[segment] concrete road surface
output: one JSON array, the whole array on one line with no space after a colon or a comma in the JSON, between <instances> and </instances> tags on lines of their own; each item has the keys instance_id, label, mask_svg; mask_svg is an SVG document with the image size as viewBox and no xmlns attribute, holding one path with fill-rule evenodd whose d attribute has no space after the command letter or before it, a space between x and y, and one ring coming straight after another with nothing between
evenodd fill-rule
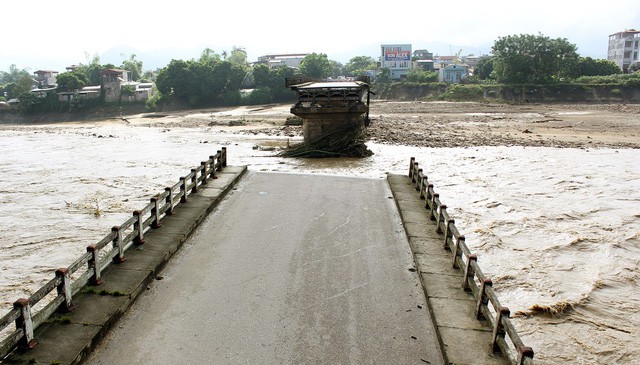
<instances>
[{"instance_id":1,"label":"concrete road surface","mask_svg":"<svg viewBox=\"0 0 640 365\"><path fill-rule=\"evenodd\" d=\"M157 281L139 299L89 360L89 364L438 364L443 361L402 225L385 179L368 179L326 176L264 173L250 173L203 224L172 260Z\"/></svg>"}]
</instances>

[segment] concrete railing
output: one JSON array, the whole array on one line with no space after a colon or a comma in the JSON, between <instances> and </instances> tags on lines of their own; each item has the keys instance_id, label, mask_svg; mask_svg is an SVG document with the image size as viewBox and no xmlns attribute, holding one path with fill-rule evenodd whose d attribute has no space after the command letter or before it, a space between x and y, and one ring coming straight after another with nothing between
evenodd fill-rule
<instances>
[{"instance_id":1,"label":"concrete railing","mask_svg":"<svg viewBox=\"0 0 640 365\"><path fill-rule=\"evenodd\" d=\"M120 263L126 260L125 255L126 250L135 245L143 244L145 230L160 228L160 219L166 215L172 215L176 206L187 201L189 195L198 191L199 186L207 183L207 179L216 179L216 172L227 166L227 149L223 147L217 154L204 161L178 182L150 199L150 203L141 209L134 211L132 217L120 225L112 228L111 232L98 242L87 247L87 252L67 267L56 270L54 277L28 298L21 298L14 302L14 308L0 319L0 333L10 332L2 337L0 344L0 361L18 346L25 349L36 347L37 341L33 332L55 312L72 310L73 304L73 297L88 284L98 285L102 283L101 272L113 263ZM10 330L9 326L15 322L15 330ZM36 305L42 309L33 310ZM76 274L76 278L71 277Z\"/></svg>"},{"instance_id":2,"label":"concrete railing","mask_svg":"<svg viewBox=\"0 0 640 365\"><path fill-rule=\"evenodd\" d=\"M492 328L491 345L492 352L500 352L508 359L511 364L532 365L534 353L532 348L524 345L510 319L510 310L501 304L492 286L492 280L483 273L478 264L476 255L471 252L465 242L465 236L461 234L455 225L455 221L447 212L447 206L441 202L439 194L434 191L433 184L430 184L427 177L419 167L414 157L410 158L409 176L419 194L420 198L425 200L425 207L429 212L429 218L436 223L436 231L444 236L442 247L452 253L452 265L454 269L460 270L463 275L461 288L472 293L477 303L475 313L478 320L487 320Z\"/></svg>"}]
</instances>

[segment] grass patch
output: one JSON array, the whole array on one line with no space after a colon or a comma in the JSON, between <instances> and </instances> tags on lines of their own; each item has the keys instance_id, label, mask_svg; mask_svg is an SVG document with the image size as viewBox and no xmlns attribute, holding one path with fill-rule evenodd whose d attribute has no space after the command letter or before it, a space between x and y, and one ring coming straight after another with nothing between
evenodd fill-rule
<instances>
[{"instance_id":1,"label":"grass patch","mask_svg":"<svg viewBox=\"0 0 640 365\"><path fill-rule=\"evenodd\" d=\"M46 320L45 323L58 323L62 324L67 325L72 323L72 319L70 316L66 315L64 316L52 317Z\"/></svg>"},{"instance_id":2,"label":"grass patch","mask_svg":"<svg viewBox=\"0 0 640 365\"><path fill-rule=\"evenodd\" d=\"M83 291L88 294L106 296L108 295L117 297L121 296L125 296L128 294L118 291L116 291L100 290L95 287L90 286L86 288Z\"/></svg>"}]
</instances>

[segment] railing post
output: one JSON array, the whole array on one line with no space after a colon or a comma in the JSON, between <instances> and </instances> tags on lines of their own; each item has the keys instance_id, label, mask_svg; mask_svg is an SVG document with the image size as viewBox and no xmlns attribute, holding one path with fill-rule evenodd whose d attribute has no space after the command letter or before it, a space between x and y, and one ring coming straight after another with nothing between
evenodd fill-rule
<instances>
[{"instance_id":1,"label":"railing post","mask_svg":"<svg viewBox=\"0 0 640 365\"><path fill-rule=\"evenodd\" d=\"M430 192L431 191L433 190L434 186L433 184L428 184L426 188L425 201L425 208L430 210L433 202L433 197ZM431 221L432 220L432 216L430 216Z\"/></svg>"},{"instance_id":2,"label":"railing post","mask_svg":"<svg viewBox=\"0 0 640 365\"><path fill-rule=\"evenodd\" d=\"M211 179L217 179L216 172L217 155L213 155L209 157L209 161L211 165L210 176L211 174Z\"/></svg>"},{"instance_id":3,"label":"railing post","mask_svg":"<svg viewBox=\"0 0 640 365\"><path fill-rule=\"evenodd\" d=\"M66 301L61 305L60 310L65 313L67 313L73 310L72 297L71 283L70 274L68 268L59 268L55 273L56 277L62 278L62 283L57 286L58 295L63 295Z\"/></svg>"},{"instance_id":4,"label":"railing post","mask_svg":"<svg viewBox=\"0 0 640 365\"><path fill-rule=\"evenodd\" d=\"M450 250L449 244L448 242L451 235L451 231L449 227L450 224L455 224L455 220L453 219L449 219L445 221L444 236L443 248L447 250Z\"/></svg>"},{"instance_id":5,"label":"railing post","mask_svg":"<svg viewBox=\"0 0 640 365\"><path fill-rule=\"evenodd\" d=\"M411 178L411 181L414 185L416 181L416 177L419 167L419 166L418 162L414 162L413 171Z\"/></svg>"},{"instance_id":6,"label":"railing post","mask_svg":"<svg viewBox=\"0 0 640 365\"><path fill-rule=\"evenodd\" d=\"M463 283L462 288L467 291L470 290L469 281L469 280L474 278L475 272L474 266L473 266L472 262L476 262L477 264L477 255L475 254L468 254L467 257L464 274L464 279Z\"/></svg>"},{"instance_id":7,"label":"railing post","mask_svg":"<svg viewBox=\"0 0 640 365\"><path fill-rule=\"evenodd\" d=\"M144 234L143 218L141 214L141 211L137 210L136 210L134 211L133 212L133 216L137 218L136 219L134 223L134 229L137 230L137 234L133 241L137 245L141 245L145 243Z\"/></svg>"},{"instance_id":8,"label":"railing post","mask_svg":"<svg viewBox=\"0 0 640 365\"><path fill-rule=\"evenodd\" d=\"M115 237L113 240L113 247L117 249L118 250L118 254L113 258L113 262L116 263L121 263L127 260L124 256L124 251L123 242L122 231L120 226L114 226L111 230L115 233Z\"/></svg>"},{"instance_id":9,"label":"railing post","mask_svg":"<svg viewBox=\"0 0 640 365\"><path fill-rule=\"evenodd\" d=\"M428 180L427 176L423 176L421 180L420 185L419 191L420 193L419 197L421 200L425 200L426 198L426 193L425 189L426 189L428 184Z\"/></svg>"},{"instance_id":10,"label":"railing post","mask_svg":"<svg viewBox=\"0 0 640 365\"><path fill-rule=\"evenodd\" d=\"M180 177L180 181L181 183L180 188L182 195L180 201L181 203L185 203L188 201L187 196L187 185L188 183L186 177Z\"/></svg>"},{"instance_id":11,"label":"railing post","mask_svg":"<svg viewBox=\"0 0 640 365\"><path fill-rule=\"evenodd\" d=\"M206 161L202 161L201 163L202 169L202 175L201 173L202 179L202 184L205 185L207 184L208 174L207 167L207 163Z\"/></svg>"},{"instance_id":12,"label":"railing post","mask_svg":"<svg viewBox=\"0 0 640 365\"><path fill-rule=\"evenodd\" d=\"M151 223L151 228L153 229L157 229L161 227L160 220L160 208L158 202L158 197L156 196L151 198L150 197L150 201L153 205L151 212L154 218Z\"/></svg>"},{"instance_id":13,"label":"railing post","mask_svg":"<svg viewBox=\"0 0 640 365\"><path fill-rule=\"evenodd\" d=\"M408 176L412 178L413 176L413 168L415 160L415 157L411 157L410 160L409 168L409 172Z\"/></svg>"},{"instance_id":14,"label":"railing post","mask_svg":"<svg viewBox=\"0 0 640 365\"><path fill-rule=\"evenodd\" d=\"M21 298L14 302L14 309L20 309L20 316L15 320L16 328L18 329L22 329L23 335L18 346L23 349L33 349L38 343L34 336L34 329L31 312L31 306L29 300L24 298Z\"/></svg>"},{"instance_id":15,"label":"railing post","mask_svg":"<svg viewBox=\"0 0 640 365\"><path fill-rule=\"evenodd\" d=\"M165 191L167 192L166 203L168 206L168 210L164 213L167 215L173 215L174 213L174 200L173 193L171 187L165 187Z\"/></svg>"},{"instance_id":16,"label":"railing post","mask_svg":"<svg viewBox=\"0 0 640 365\"><path fill-rule=\"evenodd\" d=\"M520 365L524 365L525 361L526 358L533 359L534 355L534 352L532 348L527 346L520 346L518 349L518 364Z\"/></svg>"},{"instance_id":17,"label":"railing post","mask_svg":"<svg viewBox=\"0 0 640 365\"><path fill-rule=\"evenodd\" d=\"M439 193L434 193L431 198L430 211L430 215L429 213L430 220L435 221L437 217L436 216L437 210L436 203L436 199L439 198Z\"/></svg>"},{"instance_id":18,"label":"railing post","mask_svg":"<svg viewBox=\"0 0 640 365\"><path fill-rule=\"evenodd\" d=\"M88 266L89 270L95 272L90 279L90 283L97 286L101 285L103 282L101 278L101 271L99 263L98 251L95 244L90 244L92 245L87 246L87 252L91 252L91 257L88 262Z\"/></svg>"},{"instance_id":19,"label":"railing post","mask_svg":"<svg viewBox=\"0 0 640 365\"><path fill-rule=\"evenodd\" d=\"M226 147L222 147L221 150L221 169L225 167L227 167L227 149Z\"/></svg>"},{"instance_id":20,"label":"railing post","mask_svg":"<svg viewBox=\"0 0 640 365\"><path fill-rule=\"evenodd\" d=\"M191 192L192 193L196 193L198 190L197 171L197 169L191 169L192 177L191 176L191 181L193 185Z\"/></svg>"},{"instance_id":21,"label":"railing post","mask_svg":"<svg viewBox=\"0 0 640 365\"><path fill-rule=\"evenodd\" d=\"M422 184L423 169L419 168L418 171L415 181L416 180L414 185L415 189L416 190L420 191L421 182Z\"/></svg>"},{"instance_id":22,"label":"railing post","mask_svg":"<svg viewBox=\"0 0 640 365\"><path fill-rule=\"evenodd\" d=\"M510 316L510 310L506 307L501 306L497 310L495 322L492 334L492 348L493 352L500 352L500 348L497 341L499 337L504 339L505 335L504 325L502 324L502 320L504 317L509 318Z\"/></svg>"},{"instance_id":23,"label":"railing post","mask_svg":"<svg viewBox=\"0 0 640 365\"><path fill-rule=\"evenodd\" d=\"M452 267L455 269L458 269L457 257L461 257L461 245L464 244L465 240L465 236L461 235L459 237L455 239ZM453 219L450 220L451 224L455 223Z\"/></svg>"},{"instance_id":24,"label":"railing post","mask_svg":"<svg viewBox=\"0 0 640 365\"><path fill-rule=\"evenodd\" d=\"M444 212L446 212L447 207L445 204L441 204L438 210L438 214L436 222L436 233L441 234L443 233L441 226L441 222L442 224L444 220Z\"/></svg>"},{"instance_id":25,"label":"railing post","mask_svg":"<svg viewBox=\"0 0 640 365\"><path fill-rule=\"evenodd\" d=\"M484 278L481 283L481 286L476 307L476 318L480 320L485 318L482 312L482 307L486 307L488 302L488 298L486 294L486 288L492 286L492 280L488 278Z\"/></svg>"}]
</instances>

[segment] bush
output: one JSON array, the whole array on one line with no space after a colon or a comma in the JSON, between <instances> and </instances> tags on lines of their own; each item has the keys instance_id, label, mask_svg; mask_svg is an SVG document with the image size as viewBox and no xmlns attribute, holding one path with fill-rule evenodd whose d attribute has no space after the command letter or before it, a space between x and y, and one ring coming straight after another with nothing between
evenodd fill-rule
<instances>
[{"instance_id":1,"label":"bush","mask_svg":"<svg viewBox=\"0 0 640 365\"><path fill-rule=\"evenodd\" d=\"M258 88L253 90L253 91L243 98L243 102L248 105L253 105L266 104L271 103L273 99L271 91L269 88Z\"/></svg>"},{"instance_id":2,"label":"bush","mask_svg":"<svg viewBox=\"0 0 640 365\"><path fill-rule=\"evenodd\" d=\"M151 111L156 111L158 107L158 104L161 104L164 99L161 93L160 92L156 92L150 97L146 100L145 104L147 109Z\"/></svg>"},{"instance_id":3,"label":"bush","mask_svg":"<svg viewBox=\"0 0 640 365\"><path fill-rule=\"evenodd\" d=\"M233 106L240 105L242 101L242 96L239 90L237 91L233 90L235 91L230 91L226 92L223 96L222 94L221 101L220 101L223 106Z\"/></svg>"},{"instance_id":4,"label":"bush","mask_svg":"<svg viewBox=\"0 0 640 365\"><path fill-rule=\"evenodd\" d=\"M614 74L616 75L600 76L586 76L580 77L574 80L573 84L591 85L598 86L605 85L614 85L622 87L640 87L640 74Z\"/></svg>"}]
</instances>

